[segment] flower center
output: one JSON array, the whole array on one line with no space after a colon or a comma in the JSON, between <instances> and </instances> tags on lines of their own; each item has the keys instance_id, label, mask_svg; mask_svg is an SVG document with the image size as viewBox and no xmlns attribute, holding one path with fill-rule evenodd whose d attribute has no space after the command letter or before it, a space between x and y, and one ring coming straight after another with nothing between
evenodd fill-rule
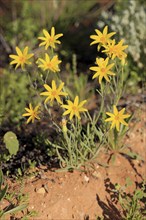
<instances>
[{"instance_id":1,"label":"flower center","mask_svg":"<svg viewBox=\"0 0 146 220\"><path fill-rule=\"evenodd\" d=\"M110 53L114 53L115 52L114 47L110 47L109 49Z\"/></svg>"},{"instance_id":2,"label":"flower center","mask_svg":"<svg viewBox=\"0 0 146 220\"><path fill-rule=\"evenodd\" d=\"M106 42L106 39L103 35L100 39L101 42L104 43Z\"/></svg>"},{"instance_id":3,"label":"flower center","mask_svg":"<svg viewBox=\"0 0 146 220\"><path fill-rule=\"evenodd\" d=\"M37 115L37 112L33 111L32 110L31 115L34 119Z\"/></svg>"},{"instance_id":4,"label":"flower center","mask_svg":"<svg viewBox=\"0 0 146 220\"><path fill-rule=\"evenodd\" d=\"M52 92L52 96L55 97L57 96L57 91L55 90L53 91Z\"/></svg>"},{"instance_id":5,"label":"flower center","mask_svg":"<svg viewBox=\"0 0 146 220\"><path fill-rule=\"evenodd\" d=\"M26 59L24 56L23 56L19 57L19 59L20 63L24 63Z\"/></svg>"},{"instance_id":6,"label":"flower center","mask_svg":"<svg viewBox=\"0 0 146 220\"><path fill-rule=\"evenodd\" d=\"M104 74L106 72L106 68L101 68L101 70Z\"/></svg>"},{"instance_id":7,"label":"flower center","mask_svg":"<svg viewBox=\"0 0 146 220\"><path fill-rule=\"evenodd\" d=\"M48 64L47 62L47 67L50 68L52 68L52 65L50 61Z\"/></svg>"},{"instance_id":8,"label":"flower center","mask_svg":"<svg viewBox=\"0 0 146 220\"><path fill-rule=\"evenodd\" d=\"M50 41L51 43L54 42L54 38L52 37L50 37Z\"/></svg>"},{"instance_id":9,"label":"flower center","mask_svg":"<svg viewBox=\"0 0 146 220\"><path fill-rule=\"evenodd\" d=\"M120 117L119 119L119 115L116 115L115 118L116 121L119 121Z\"/></svg>"},{"instance_id":10,"label":"flower center","mask_svg":"<svg viewBox=\"0 0 146 220\"><path fill-rule=\"evenodd\" d=\"M77 107L75 106L73 106L72 109L75 113L77 111Z\"/></svg>"}]
</instances>

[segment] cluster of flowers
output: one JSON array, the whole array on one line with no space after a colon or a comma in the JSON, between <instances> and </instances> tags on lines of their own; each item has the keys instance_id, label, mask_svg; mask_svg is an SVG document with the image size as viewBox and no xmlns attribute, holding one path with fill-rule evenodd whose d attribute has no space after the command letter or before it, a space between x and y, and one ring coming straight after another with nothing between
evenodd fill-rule
<instances>
[{"instance_id":1,"label":"cluster of flowers","mask_svg":"<svg viewBox=\"0 0 146 220\"><path fill-rule=\"evenodd\" d=\"M112 61L117 58L121 60L121 64L124 65L127 54L123 51L129 46L127 45L123 45L124 40L122 40L116 44L116 42L114 38L112 41L111 37L117 33L114 32L108 33L108 28L106 25L104 29L103 28L103 33L101 32L97 29L95 29L96 35L91 35L90 37L93 41L90 45L98 44L97 50L101 50L101 46L103 48L105 48L101 51L106 54L107 58L103 59L104 58L96 58L96 63L95 61L96 66L90 67L90 70L95 71L95 72L92 78L98 78L99 76L99 84L101 84L103 77L106 81L110 82L109 76L115 76L116 74L110 70L115 66L115 63ZM118 132L120 129L120 123L124 125L128 126L124 119L128 118L131 116L128 114L124 114L125 110L125 108L119 111L115 105L113 105L113 113L107 112L105 113L110 117L105 120L107 122L112 122L111 127L112 130L115 126Z\"/></svg>"},{"instance_id":2,"label":"cluster of flowers","mask_svg":"<svg viewBox=\"0 0 146 220\"><path fill-rule=\"evenodd\" d=\"M51 86L44 84L44 88L47 90L39 94L45 96L47 96L44 103L50 102L50 105L53 105L55 99L60 106L67 111L64 111L63 116L70 114L69 118L71 121L74 116L76 116L79 120L80 118L80 112L84 112L88 110L82 106L86 103L86 100L79 102L79 97L77 96L75 97L74 102L67 100L67 104L63 104L63 99L61 98L65 97L68 98L68 94L65 91L64 86L64 82L61 82L57 88L57 83L53 79L51 85ZM59 60L57 55L50 57L48 53L45 53L45 59L39 58L36 62L39 68L40 68L44 71L48 70L53 72L54 73L60 72L59 65L61 62L61 60ZM46 51L49 47L54 50L56 48L56 44L60 44L61 43L58 39L63 36L63 33L55 35L55 29L53 26L51 29L51 34L49 34L47 30L43 30L44 37L39 37L38 39L42 41L39 45L40 46L45 46ZM21 51L17 46L16 49L17 55L10 55L10 58L15 59L10 63L11 65L16 64L15 70L16 69L17 69L20 65L23 70L24 68L25 64L30 64L32 63L28 60L34 56L34 53L28 54L28 47L25 47L23 51ZM30 108L25 108L26 112L28 112L21 115L24 116L28 117L27 122L28 123L32 121L33 123L35 119L40 119L39 115L40 113L40 105L37 105L34 109L33 107L31 103L30 102L29 107Z\"/></svg>"},{"instance_id":3,"label":"cluster of flowers","mask_svg":"<svg viewBox=\"0 0 146 220\"><path fill-rule=\"evenodd\" d=\"M99 83L101 84L102 79L105 78L108 82L110 81L108 77L108 75L114 75L116 74L110 71L113 67L115 65L114 62L111 62L110 61L110 57L112 61L113 60L116 58L118 58L121 60L122 64L125 64L125 60L127 56L127 54L122 50L124 50L129 46L127 45L123 45L123 42L125 41L121 40L117 45L114 38L112 41L111 37L116 34L115 33L115 32L108 33L108 27L106 26L103 31L103 33L102 34L99 30L95 29L95 31L97 35L91 35L90 38L94 40L90 45L98 44L97 50L98 49L99 51L102 46L105 49L101 51L105 53L106 53L107 57L106 59L100 58L96 58L96 64L98 65L90 68L91 70L96 72L93 77L93 79L98 77L99 75ZM110 62L110 64L108 63Z\"/></svg>"},{"instance_id":4,"label":"cluster of flowers","mask_svg":"<svg viewBox=\"0 0 146 220\"><path fill-rule=\"evenodd\" d=\"M111 38L116 32L108 33L108 27L106 26L103 31L103 33L96 29L96 35L91 35L90 38L94 40L90 45L98 44L97 48L99 51L101 47L105 49L102 52L106 53L107 57L106 59L100 58L96 58L96 66L91 67L90 70L95 71L95 74L93 75L93 79L99 77L99 84L101 84L103 78L109 82L110 80L108 75L112 76L116 75L111 70L115 64L111 61L118 57L124 65L127 54L123 51L129 46L127 45L123 45L123 39L117 45L114 39L113 41ZM75 101L68 100L68 95L65 91L64 86L64 82L61 82L58 88L55 80L52 80L51 86L44 84L45 91L39 94L43 96L47 96L45 103L49 102L52 106L55 99L57 102L64 110L63 116L68 115L70 120L75 116L80 120L80 112L84 112L88 110L83 107L87 100L79 102L79 98L77 95L74 100ZM51 58L48 53L45 53L45 59L39 58L36 62L39 68L45 71L48 70L52 71L54 73L60 72L59 65L61 62L56 54ZM37 38L42 41L38 46L45 46L46 51L49 47L55 50L56 44L62 43L58 39L64 35L62 33L55 35L55 29L56 28L52 27L50 35L47 30L43 30L44 37ZM11 65L16 64L17 69L20 65L23 70L25 65L26 64L30 64L32 63L28 60L34 56L34 53L28 54L28 47L25 47L22 52L17 46L16 48L17 55L10 55L10 58L12 58ZM124 108L119 112L117 108L114 104L113 109L113 113L107 112L105 113L111 117L104 121L112 121L111 128L117 127L116 128L119 132L120 124L121 123L127 126L127 124L124 119L131 116L128 114L124 114L125 109ZM40 107L38 104L34 109L30 102L29 108L25 108L26 112L22 115L28 117L27 122L28 124L30 121L34 122L35 118L40 119L39 115L40 111ZM63 97L66 97L66 104L63 103Z\"/></svg>"}]
</instances>

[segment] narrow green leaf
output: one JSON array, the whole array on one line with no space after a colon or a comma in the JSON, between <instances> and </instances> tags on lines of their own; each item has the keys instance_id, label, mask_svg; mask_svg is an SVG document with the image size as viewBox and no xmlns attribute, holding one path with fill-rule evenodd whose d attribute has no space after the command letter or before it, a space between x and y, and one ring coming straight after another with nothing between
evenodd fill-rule
<instances>
[{"instance_id":1,"label":"narrow green leaf","mask_svg":"<svg viewBox=\"0 0 146 220\"><path fill-rule=\"evenodd\" d=\"M20 211L21 211L27 207L29 205L27 204L23 204L18 206L14 208L12 208L12 209L5 212L4 215L17 212Z\"/></svg>"},{"instance_id":2,"label":"narrow green leaf","mask_svg":"<svg viewBox=\"0 0 146 220\"><path fill-rule=\"evenodd\" d=\"M1 191L1 187L3 183L3 174L1 169L0 172L0 189Z\"/></svg>"},{"instance_id":3,"label":"narrow green leaf","mask_svg":"<svg viewBox=\"0 0 146 220\"><path fill-rule=\"evenodd\" d=\"M0 201L4 198L7 191L8 185L6 185L3 190L2 188L0 191Z\"/></svg>"}]
</instances>

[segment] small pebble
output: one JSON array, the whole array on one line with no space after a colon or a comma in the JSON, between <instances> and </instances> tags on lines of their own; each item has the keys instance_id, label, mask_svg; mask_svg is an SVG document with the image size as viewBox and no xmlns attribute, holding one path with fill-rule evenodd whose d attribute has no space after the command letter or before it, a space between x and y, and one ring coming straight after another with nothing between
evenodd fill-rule
<instances>
[{"instance_id":1,"label":"small pebble","mask_svg":"<svg viewBox=\"0 0 146 220\"><path fill-rule=\"evenodd\" d=\"M86 182L89 182L89 176L88 178L85 174L84 179Z\"/></svg>"},{"instance_id":2,"label":"small pebble","mask_svg":"<svg viewBox=\"0 0 146 220\"><path fill-rule=\"evenodd\" d=\"M37 190L35 191L40 194L45 194L46 193L46 189L45 191L44 187L42 187Z\"/></svg>"}]
</instances>

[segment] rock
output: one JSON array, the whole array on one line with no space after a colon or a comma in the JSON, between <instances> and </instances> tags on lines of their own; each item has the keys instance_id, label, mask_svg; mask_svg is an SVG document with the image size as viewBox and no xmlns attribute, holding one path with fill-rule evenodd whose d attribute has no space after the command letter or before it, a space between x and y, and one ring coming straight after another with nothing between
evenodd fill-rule
<instances>
[{"instance_id":1,"label":"rock","mask_svg":"<svg viewBox=\"0 0 146 220\"><path fill-rule=\"evenodd\" d=\"M89 177L85 175L84 178L85 182L89 182Z\"/></svg>"},{"instance_id":2,"label":"rock","mask_svg":"<svg viewBox=\"0 0 146 220\"><path fill-rule=\"evenodd\" d=\"M37 193L45 195L44 194L46 193L46 189L45 191L44 187L42 187L37 190L36 191Z\"/></svg>"},{"instance_id":3,"label":"rock","mask_svg":"<svg viewBox=\"0 0 146 220\"><path fill-rule=\"evenodd\" d=\"M98 178L100 179L101 177L101 173L96 171L96 170L92 173L93 177Z\"/></svg>"}]
</instances>

